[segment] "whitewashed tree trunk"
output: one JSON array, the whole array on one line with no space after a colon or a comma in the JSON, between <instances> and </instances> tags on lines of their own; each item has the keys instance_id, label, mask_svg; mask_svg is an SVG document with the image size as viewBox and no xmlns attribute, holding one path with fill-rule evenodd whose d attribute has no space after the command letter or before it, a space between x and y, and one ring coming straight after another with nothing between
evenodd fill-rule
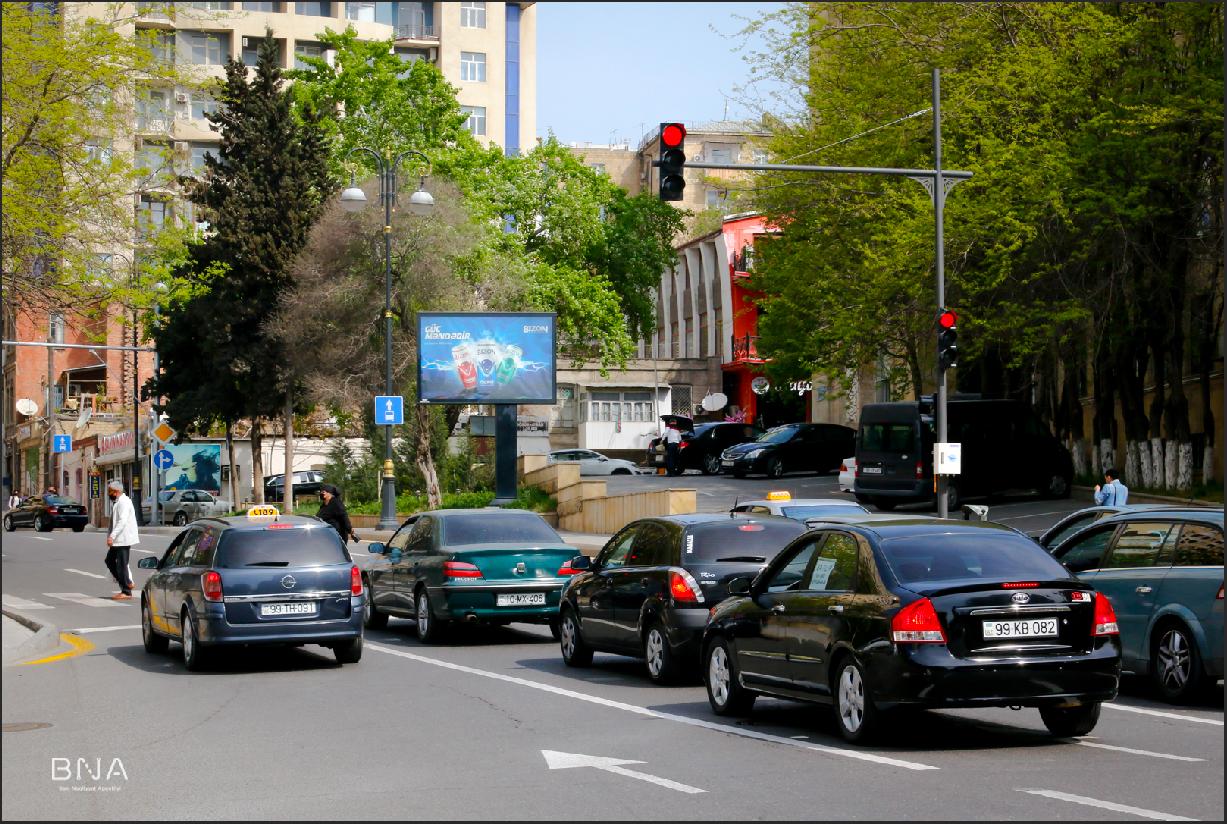
<instances>
[{"instance_id":1,"label":"whitewashed tree trunk","mask_svg":"<svg viewBox=\"0 0 1227 824\"><path fill-rule=\"evenodd\" d=\"M1088 473L1089 469L1087 457L1087 446L1085 441L1080 439L1071 441L1069 447L1071 453L1074 471L1076 477L1083 477Z\"/></svg>"},{"instance_id":2,"label":"whitewashed tree trunk","mask_svg":"<svg viewBox=\"0 0 1227 824\"><path fill-rule=\"evenodd\" d=\"M1203 454L1203 468L1202 477L1203 483L1211 483L1214 479L1214 473L1213 466L1215 455L1215 448L1207 442Z\"/></svg>"},{"instance_id":3,"label":"whitewashed tree trunk","mask_svg":"<svg viewBox=\"0 0 1227 824\"><path fill-rule=\"evenodd\" d=\"M1167 484L1166 475L1166 466L1164 452L1163 441L1159 438L1152 438L1151 442L1151 446L1153 470L1153 488L1158 489L1166 488Z\"/></svg>"},{"instance_id":4,"label":"whitewashed tree trunk","mask_svg":"<svg viewBox=\"0 0 1227 824\"><path fill-rule=\"evenodd\" d=\"M1127 485L1133 484L1137 484L1141 474L1139 453L1140 453L1140 444L1136 441L1127 441L1125 445L1125 454L1124 479Z\"/></svg>"},{"instance_id":5,"label":"whitewashed tree trunk","mask_svg":"<svg viewBox=\"0 0 1227 824\"><path fill-rule=\"evenodd\" d=\"M1100 475L1109 468L1115 467L1115 458L1113 445L1110 439L1105 438L1100 440L1100 459L1102 469L1095 474Z\"/></svg>"},{"instance_id":6,"label":"whitewashed tree trunk","mask_svg":"<svg viewBox=\"0 0 1227 824\"><path fill-rule=\"evenodd\" d=\"M1169 440L1164 445L1164 462L1166 487L1170 488L1174 486L1177 478L1177 469L1179 446L1177 442L1173 440Z\"/></svg>"},{"instance_id":7,"label":"whitewashed tree trunk","mask_svg":"<svg viewBox=\"0 0 1227 824\"><path fill-rule=\"evenodd\" d=\"M1178 455L1174 486L1183 493L1191 492L1193 481L1193 447L1191 442L1180 442L1178 446Z\"/></svg>"},{"instance_id":8,"label":"whitewashed tree trunk","mask_svg":"<svg viewBox=\"0 0 1227 824\"><path fill-rule=\"evenodd\" d=\"M1134 477L1135 484L1139 479L1142 487L1153 488L1153 464L1150 446L1148 441L1144 440L1136 443L1137 451L1137 458L1140 471L1140 475Z\"/></svg>"}]
</instances>

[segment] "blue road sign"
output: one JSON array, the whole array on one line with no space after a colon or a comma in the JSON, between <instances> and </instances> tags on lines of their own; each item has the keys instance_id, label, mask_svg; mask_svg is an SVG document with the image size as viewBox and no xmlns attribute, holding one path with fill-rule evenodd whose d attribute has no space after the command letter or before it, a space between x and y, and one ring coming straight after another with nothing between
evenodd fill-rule
<instances>
[{"instance_id":1,"label":"blue road sign","mask_svg":"<svg viewBox=\"0 0 1227 824\"><path fill-rule=\"evenodd\" d=\"M57 434L53 436L53 453L66 453L72 451L72 436L68 434Z\"/></svg>"},{"instance_id":2,"label":"blue road sign","mask_svg":"<svg viewBox=\"0 0 1227 824\"><path fill-rule=\"evenodd\" d=\"M375 396L375 425L400 425L404 423L403 396Z\"/></svg>"},{"instance_id":3,"label":"blue road sign","mask_svg":"<svg viewBox=\"0 0 1227 824\"><path fill-rule=\"evenodd\" d=\"M154 453L153 460L156 467L160 470L165 470L169 468L173 465L174 461L173 455L171 451L166 449L160 449Z\"/></svg>"}]
</instances>

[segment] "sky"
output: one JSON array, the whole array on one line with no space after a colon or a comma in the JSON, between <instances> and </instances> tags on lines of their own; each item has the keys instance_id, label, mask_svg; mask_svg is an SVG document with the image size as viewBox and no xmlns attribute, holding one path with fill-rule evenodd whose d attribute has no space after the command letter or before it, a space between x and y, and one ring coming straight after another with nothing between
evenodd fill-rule
<instances>
[{"instance_id":1,"label":"sky","mask_svg":"<svg viewBox=\"0 0 1227 824\"><path fill-rule=\"evenodd\" d=\"M688 2L540 2L535 5L537 40L537 134L543 138L551 132L563 143L584 142L603 144L629 142L634 149L643 135L655 131L663 120L696 123L757 116L737 100L736 87L746 85L751 72L739 47L744 21L781 7L783 3Z\"/></svg>"}]
</instances>

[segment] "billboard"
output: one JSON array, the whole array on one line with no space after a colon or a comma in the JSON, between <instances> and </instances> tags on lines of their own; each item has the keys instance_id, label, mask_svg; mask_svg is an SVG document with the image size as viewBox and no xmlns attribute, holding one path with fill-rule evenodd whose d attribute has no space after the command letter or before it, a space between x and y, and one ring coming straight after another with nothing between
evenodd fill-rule
<instances>
[{"instance_id":1,"label":"billboard","mask_svg":"<svg viewBox=\"0 0 1227 824\"><path fill-rule=\"evenodd\" d=\"M163 472L161 488L165 490L198 489L220 495L221 487L221 444L191 443L186 442L181 444L168 444L163 447L172 453L173 462L169 469Z\"/></svg>"},{"instance_id":2,"label":"billboard","mask_svg":"<svg viewBox=\"0 0 1227 824\"><path fill-rule=\"evenodd\" d=\"M556 403L556 315L552 313L418 313L419 366L418 373L418 402L423 403L499 403L503 404Z\"/></svg>"}]
</instances>

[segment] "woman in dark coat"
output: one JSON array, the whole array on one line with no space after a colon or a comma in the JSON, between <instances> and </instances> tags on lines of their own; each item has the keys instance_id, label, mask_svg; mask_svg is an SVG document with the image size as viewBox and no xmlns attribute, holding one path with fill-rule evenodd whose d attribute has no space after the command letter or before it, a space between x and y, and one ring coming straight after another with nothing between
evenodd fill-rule
<instances>
[{"instance_id":1,"label":"woman in dark coat","mask_svg":"<svg viewBox=\"0 0 1227 824\"><path fill-rule=\"evenodd\" d=\"M325 484L321 489L321 497L323 502L316 516L335 529L344 544L348 539L358 543L358 537L354 534L349 517L342 500L340 491L337 487Z\"/></svg>"}]
</instances>

